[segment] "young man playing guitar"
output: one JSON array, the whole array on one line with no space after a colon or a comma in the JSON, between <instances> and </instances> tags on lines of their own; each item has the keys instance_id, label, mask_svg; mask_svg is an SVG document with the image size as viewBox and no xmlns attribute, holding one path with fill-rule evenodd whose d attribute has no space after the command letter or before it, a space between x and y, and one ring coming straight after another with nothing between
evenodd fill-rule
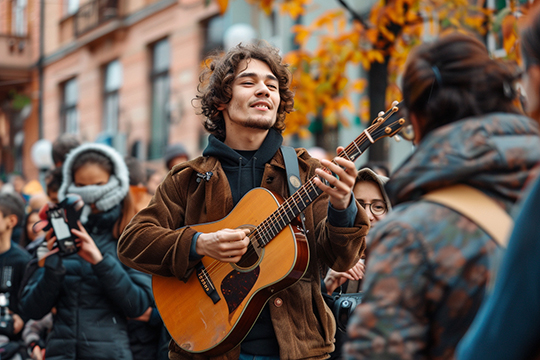
<instances>
[{"instance_id":1,"label":"young man playing guitar","mask_svg":"<svg viewBox=\"0 0 540 360\"><path fill-rule=\"evenodd\" d=\"M183 291L161 308L157 299L159 311L173 338L169 355L171 359L252 359L261 356L265 359L325 359L334 348L335 324L331 313L325 305L320 290L319 263L323 263L337 271L346 271L356 263L365 246L365 236L369 228L369 221L363 208L359 207L351 193L357 171L352 161L337 156L333 162L311 158L305 149L297 149L296 154L302 184L312 178L314 197L304 210L306 235L309 252L303 250L302 242L277 256L279 261L264 263L287 245L278 243L281 235L275 234L275 239L262 250L255 250L264 239L254 244L255 232L245 218L261 212L263 220L268 212L263 200L244 201L243 196L255 187L263 187L284 198L290 197L283 155L280 149L285 116L293 109L293 94L290 89L291 76L276 49L264 44L239 45L223 55L211 58L200 77L198 100L205 119L204 127L211 133L208 145L202 156L173 168L159 187L148 207L139 212L128 226L119 241L119 255L124 264L153 275L155 279L168 278L182 286L193 284L193 291ZM229 338L216 340L217 347L198 348L198 339L184 340L184 335L175 335L175 324L189 336L196 331L202 332L200 342L221 336L222 328L230 326L233 333L239 328L245 328L245 334L232 336L242 342L229 344ZM288 275L296 279L274 293L274 281L266 288L258 283L268 275L292 268L302 261L306 264L298 271L293 269ZM226 277L221 283L213 275L224 263L231 272L231 278L253 273L258 281L245 287L243 282L230 286ZM198 326L195 320L206 316L202 303L210 303L209 311L226 304L229 310L225 323L220 325L218 316L211 314ZM237 227L202 231L195 225L214 222L239 217ZM252 271L245 271L238 265L244 254L255 251L259 257ZM165 307L185 304L194 303L188 310L166 312ZM217 299L210 300L210 292L205 293L208 283L217 290ZM249 321L231 324L241 312ZM270 294L268 303L257 296L266 291ZM290 263L285 260L295 251L299 257ZM321 164L335 174L330 174L321 169ZM154 296L159 289L154 281ZM163 292L174 291L168 285ZM260 308L250 306L259 301ZM213 264L203 263L211 258Z\"/></svg>"}]
</instances>

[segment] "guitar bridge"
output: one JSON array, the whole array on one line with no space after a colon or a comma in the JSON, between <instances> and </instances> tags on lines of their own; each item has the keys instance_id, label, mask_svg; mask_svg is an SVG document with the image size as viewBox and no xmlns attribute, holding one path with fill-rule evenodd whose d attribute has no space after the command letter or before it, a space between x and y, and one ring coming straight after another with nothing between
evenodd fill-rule
<instances>
[{"instance_id":1,"label":"guitar bridge","mask_svg":"<svg viewBox=\"0 0 540 360\"><path fill-rule=\"evenodd\" d=\"M221 298L218 293L207 271L201 261L196 266L196 271L197 277L207 296L211 298L214 304L221 300Z\"/></svg>"}]
</instances>

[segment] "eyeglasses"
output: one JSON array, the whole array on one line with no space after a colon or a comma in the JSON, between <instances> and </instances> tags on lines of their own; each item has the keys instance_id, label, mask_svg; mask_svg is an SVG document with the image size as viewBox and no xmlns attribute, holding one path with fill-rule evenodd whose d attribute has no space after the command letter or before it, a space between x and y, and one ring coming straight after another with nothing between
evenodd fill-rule
<instances>
[{"instance_id":1,"label":"eyeglasses","mask_svg":"<svg viewBox=\"0 0 540 360\"><path fill-rule=\"evenodd\" d=\"M366 203L362 201L357 199L357 200L361 206L365 209L366 209L366 205L369 205L369 208L372 214L376 216L380 216L386 214L388 210L387 206L385 202L381 200L376 200L371 203Z\"/></svg>"}]
</instances>

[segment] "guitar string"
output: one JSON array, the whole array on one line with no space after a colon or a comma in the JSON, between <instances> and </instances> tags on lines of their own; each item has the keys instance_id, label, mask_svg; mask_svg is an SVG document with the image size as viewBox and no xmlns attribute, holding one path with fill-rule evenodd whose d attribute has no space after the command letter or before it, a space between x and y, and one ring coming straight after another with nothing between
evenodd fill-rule
<instances>
[{"instance_id":1,"label":"guitar string","mask_svg":"<svg viewBox=\"0 0 540 360\"><path fill-rule=\"evenodd\" d=\"M264 247L283 230L291 221L285 210L287 206L292 210L290 202L298 203L297 197L305 204L304 199L299 192L304 191L310 202L308 206L320 195L316 192L321 190L314 184L313 180L320 177L315 175L306 182L302 187L286 200L267 218L253 230L249 236L250 243L253 248L246 252L243 257L252 255L257 251L253 249L260 244L257 240L258 236L262 241ZM350 158L349 154L353 156L357 148L359 155L353 158L356 160L362 153L356 141L363 143L367 137L365 133L372 127L379 125L378 118L384 118L380 123L384 123L392 115L397 111L395 106L382 116L378 117L375 122L350 143L338 156ZM215 270L219 270L221 267L228 266L229 263L220 261L214 259L213 264L208 265L207 272L210 277ZM280 225L279 221L284 219L284 212L288 220L280 229L275 226ZM308 188L310 185L315 194L314 199L311 199ZM268 241L263 234L268 234L272 227L272 235ZM373 130L373 134L381 130L382 126L378 126ZM334 159L332 162L337 165ZM326 167L322 169L328 171Z\"/></svg>"}]
</instances>

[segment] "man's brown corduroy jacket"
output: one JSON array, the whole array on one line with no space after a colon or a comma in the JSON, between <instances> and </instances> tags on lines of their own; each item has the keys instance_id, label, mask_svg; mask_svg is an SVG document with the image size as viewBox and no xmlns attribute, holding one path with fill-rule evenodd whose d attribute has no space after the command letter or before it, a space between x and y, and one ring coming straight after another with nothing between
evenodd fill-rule
<instances>
[{"instance_id":1,"label":"man's brown corduroy jacket","mask_svg":"<svg viewBox=\"0 0 540 360\"><path fill-rule=\"evenodd\" d=\"M189 260L190 248L195 230L187 226L219 220L226 216L233 208L233 201L228 181L219 161L213 157L200 157L173 168L156 192L148 207L140 211L126 228L119 241L118 250L120 259L127 265L147 273L165 276L174 276L181 279L190 273L196 262ZM280 348L280 359L325 359L334 348L335 323L332 314L325 304L320 291L319 263L327 265L338 271L345 271L354 265L365 248L365 236L369 228L369 221L363 209L359 207L354 227L346 228L334 227L327 223L328 198L324 193L305 210L307 234L310 250L310 260L307 271L298 282L270 298L270 309L272 321ZM266 166L261 185L285 198L288 192L282 153L278 151ZM297 149L301 179L303 184L314 175L315 168L320 166L319 161L310 157L305 149ZM172 341L170 347L170 359L205 359L205 356L197 356L184 352ZM239 346L225 354L212 359L237 359L240 351ZM213 172L207 182L196 175Z\"/></svg>"}]
</instances>

